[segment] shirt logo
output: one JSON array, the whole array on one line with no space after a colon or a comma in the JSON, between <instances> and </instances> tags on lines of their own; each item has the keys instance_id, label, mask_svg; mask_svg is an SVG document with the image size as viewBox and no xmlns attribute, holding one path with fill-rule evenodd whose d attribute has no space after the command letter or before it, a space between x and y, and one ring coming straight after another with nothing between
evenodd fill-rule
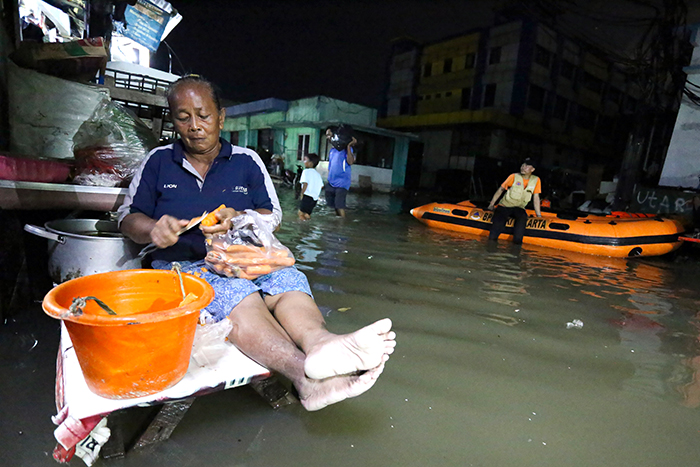
<instances>
[{"instance_id":1,"label":"shirt logo","mask_svg":"<svg viewBox=\"0 0 700 467\"><path fill-rule=\"evenodd\" d=\"M235 193L242 193L247 195L248 193L248 188L244 186L234 186L236 187L232 187L232 192Z\"/></svg>"},{"instance_id":2,"label":"shirt logo","mask_svg":"<svg viewBox=\"0 0 700 467\"><path fill-rule=\"evenodd\" d=\"M175 189L177 188L177 184L164 184L163 187L165 189Z\"/></svg>"}]
</instances>

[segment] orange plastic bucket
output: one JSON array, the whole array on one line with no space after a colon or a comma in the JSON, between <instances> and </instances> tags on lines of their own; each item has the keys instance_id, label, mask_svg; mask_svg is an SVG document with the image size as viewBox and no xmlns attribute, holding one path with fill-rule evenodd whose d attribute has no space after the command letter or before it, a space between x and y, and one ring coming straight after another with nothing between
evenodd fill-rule
<instances>
[{"instance_id":1,"label":"orange plastic bucket","mask_svg":"<svg viewBox=\"0 0 700 467\"><path fill-rule=\"evenodd\" d=\"M54 287L43 299L43 309L50 316L64 321L75 349L79 363L88 386L95 394L112 399L121 399L139 397L162 391L176 384L185 374L188 367L199 311L210 303L215 295L212 287L203 279L187 274L181 274L186 295L192 292L198 299L179 308L182 296L178 275L174 271L137 269L96 274L73 279ZM88 300L80 316L69 315L68 310L75 297L95 296L117 313L112 316L92 300Z\"/></svg>"}]
</instances>

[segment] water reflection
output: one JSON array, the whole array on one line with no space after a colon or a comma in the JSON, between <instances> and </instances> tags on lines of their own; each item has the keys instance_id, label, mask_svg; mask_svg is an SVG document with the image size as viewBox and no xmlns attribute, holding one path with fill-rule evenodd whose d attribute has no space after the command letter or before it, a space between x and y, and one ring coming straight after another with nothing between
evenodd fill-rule
<instances>
[{"instance_id":1,"label":"water reflection","mask_svg":"<svg viewBox=\"0 0 700 467\"><path fill-rule=\"evenodd\" d=\"M491 244L485 238L429 229L406 214L400 203L387 196L362 197L350 194L348 218L342 222L322 207L307 224L299 224L289 210L279 236L294 252L332 329L352 328L387 315L394 320L399 344L377 386L357 400L313 415L295 432L294 441L318 453L317 465L357 465L355 446L362 445L364 462L375 466L379 458L386 464L425 465L439 457L444 465L495 465L544 466L578 465L577 460L587 459L586 465L692 465L700 455L700 447L684 434L697 432L697 414L691 410L700 407L700 294L694 284L695 270L668 260L608 258L525 245L517 249L507 242ZM353 423L372 407L374 423ZM287 455L290 464L309 462L303 456ZM250 465L262 465L274 458L274 446L267 459L252 460ZM659 438L657 426L673 427L664 439ZM580 330L565 325L576 318L585 323ZM351 424L339 436L338 421Z\"/></svg>"}]
</instances>

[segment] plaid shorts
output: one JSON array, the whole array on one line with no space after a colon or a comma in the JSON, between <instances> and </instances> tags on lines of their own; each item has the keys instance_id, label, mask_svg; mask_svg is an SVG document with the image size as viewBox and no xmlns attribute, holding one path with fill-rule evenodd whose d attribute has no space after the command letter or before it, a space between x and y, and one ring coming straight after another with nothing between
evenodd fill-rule
<instances>
[{"instance_id":1,"label":"plaid shorts","mask_svg":"<svg viewBox=\"0 0 700 467\"><path fill-rule=\"evenodd\" d=\"M194 262L180 261L182 272L199 272L202 278L212 286L215 292L214 300L202 311L207 311L217 321L226 318L234 307L247 296L256 292L266 295L276 295L291 291L301 291L313 298L309 284L305 275L293 266L284 268L251 280L221 276L208 270L204 260ZM163 269L170 270L172 263L160 260L154 260L151 266L155 269Z\"/></svg>"}]
</instances>

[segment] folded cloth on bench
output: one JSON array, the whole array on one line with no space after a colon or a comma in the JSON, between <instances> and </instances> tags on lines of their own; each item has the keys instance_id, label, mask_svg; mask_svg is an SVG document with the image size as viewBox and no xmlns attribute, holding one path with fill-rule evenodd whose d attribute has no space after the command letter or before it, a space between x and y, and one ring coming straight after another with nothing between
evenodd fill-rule
<instances>
[{"instance_id":1,"label":"folded cloth on bench","mask_svg":"<svg viewBox=\"0 0 700 467\"><path fill-rule=\"evenodd\" d=\"M83 375L74 349L65 325L61 322L61 340L57 362L56 387L56 397L57 415L51 418L58 427L53 434L58 442L53 457L60 462L68 462L73 455L77 444L85 440L105 416L114 411L135 406L148 406L205 394L248 384L254 377L264 377L270 375L269 371L246 356L232 344L227 342L223 352L219 351L214 358L207 359L207 364L203 365L191 358L188 370L182 380L170 388L149 396L120 400L104 398L90 391ZM109 437L108 429L104 427L102 431L94 437L101 446ZM87 459L83 458L87 465L92 465Z\"/></svg>"}]
</instances>

